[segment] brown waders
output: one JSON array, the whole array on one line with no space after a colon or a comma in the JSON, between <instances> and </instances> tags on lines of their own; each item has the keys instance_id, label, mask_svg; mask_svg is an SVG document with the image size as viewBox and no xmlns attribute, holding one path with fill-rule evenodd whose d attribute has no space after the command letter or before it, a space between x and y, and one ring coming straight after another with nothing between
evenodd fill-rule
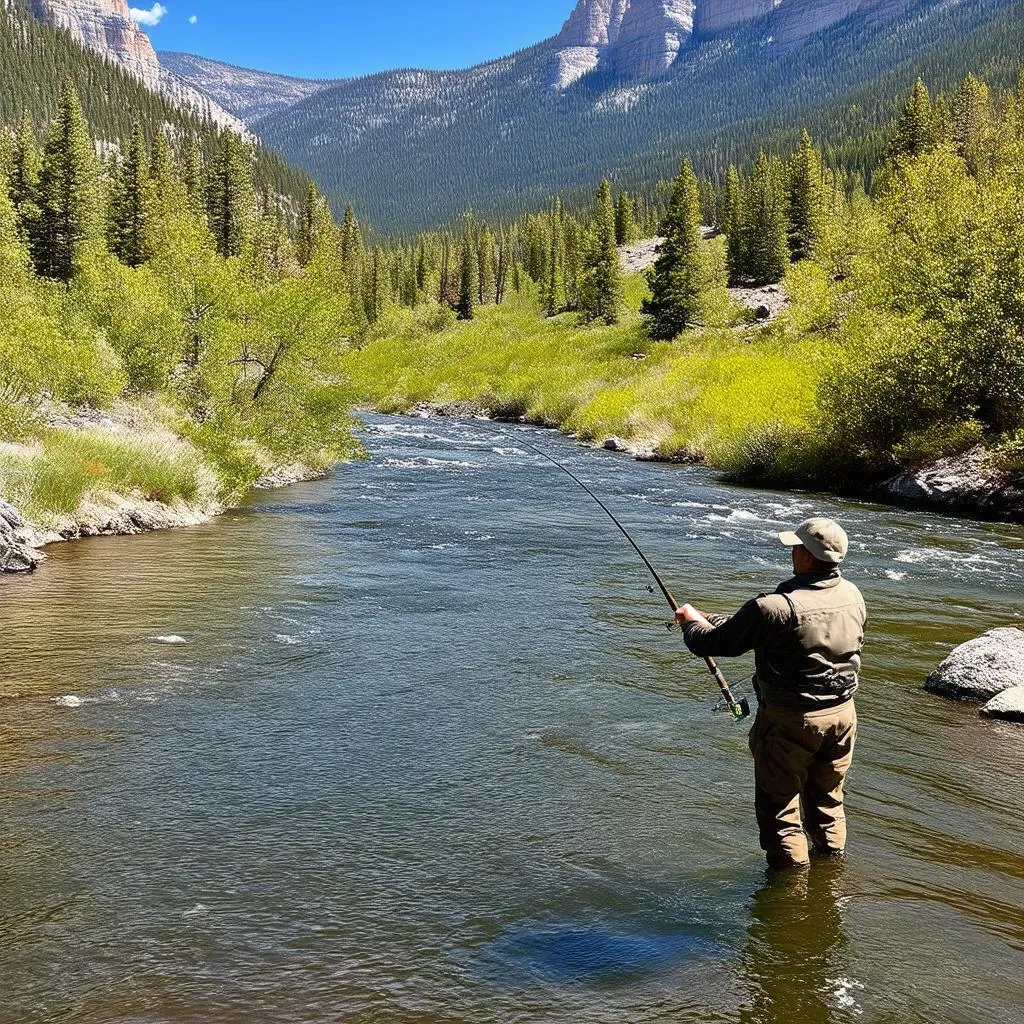
<instances>
[{"instance_id":1,"label":"brown waders","mask_svg":"<svg viewBox=\"0 0 1024 1024\"><path fill-rule=\"evenodd\" d=\"M857 728L857 717L853 699L838 706L821 710L804 711L760 705L748 742L755 761L755 810L760 833L760 844L771 867L805 866L809 863L808 835L817 853L840 855L845 849L846 841L843 784L852 760Z\"/></svg>"}]
</instances>

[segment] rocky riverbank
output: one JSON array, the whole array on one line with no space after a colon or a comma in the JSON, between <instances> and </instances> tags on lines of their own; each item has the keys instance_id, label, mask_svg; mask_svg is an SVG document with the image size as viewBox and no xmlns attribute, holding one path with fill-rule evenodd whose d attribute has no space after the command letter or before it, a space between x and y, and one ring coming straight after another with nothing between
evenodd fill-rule
<instances>
[{"instance_id":1,"label":"rocky riverbank","mask_svg":"<svg viewBox=\"0 0 1024 1024\"><path fill-rule=\"evenodd\" d=\"M120 490L106 484L90 488L72 511L49 513L36 522L4 497L0 495L0 573L31 572L46 558L42 549L57 543L102 536L127 536L163 530L193 527L207 522L224 512L218 477L183 440L162 424L156 411L123 403L111 410L75 409L48 401L39 408L46 428L75 436L114 438L126 444L176 455L186 452L200 463L194 497L157 500L137 489ZM270 469L253 486L257 489L271 489L322 477L329 471L297 464ZM39 455L38 444L3 444L2 449L8 463L30 465Z\"/></svg>"}]
</instances>

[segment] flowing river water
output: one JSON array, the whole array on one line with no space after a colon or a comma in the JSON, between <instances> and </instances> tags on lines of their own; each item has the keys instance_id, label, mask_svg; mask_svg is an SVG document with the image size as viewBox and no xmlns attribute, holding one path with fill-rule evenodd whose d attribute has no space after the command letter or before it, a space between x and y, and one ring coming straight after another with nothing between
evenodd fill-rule
<instances>
[{"instance_id":1,"label":"flowing river water","mask_svg":"<svg viewBox=\"0 0 1024 1024\"><path fill-rule=\"evenodd\" d=\"M263 496L205 528L57 547L35 577L0 581L0 1022L45 1022L725 1022L822 1024L842 1021L1007 1024L1020 1020L1024 989L1024 730L922 692L922 679L954 644L1024 616L1024 531L817 497L728 488L703 469L638 464L522 425L367 417L363 436L371 458L322 481ZM812 513L835 514L854 537L848 574L864 589L872 618L859 708L862 736L850 785L851 850L847 865L771 880L757 848L745 728L714 712L714 683L686 650L634 555L590 500L522 444L541 443L608 498L678 591L708 610L727 611L786 576L786 554L772 534ZM744 660L724 666L739 681L751 670Z\"/></svg>"}]
</instances>

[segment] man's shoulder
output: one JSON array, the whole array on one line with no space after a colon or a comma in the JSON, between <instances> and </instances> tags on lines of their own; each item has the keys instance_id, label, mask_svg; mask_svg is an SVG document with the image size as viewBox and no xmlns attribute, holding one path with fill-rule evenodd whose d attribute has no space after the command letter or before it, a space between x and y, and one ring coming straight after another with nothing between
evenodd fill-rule
<instances>
[{"instance_id":1,"label":"man's shoulder","mask_svg":"<svg viewBox=\"0 0 1024 1024\"><path fill-rule=\"evenodd\" d=\"M775 592L760 595L748 603L756 607L758 614L763 618L774 621L788 622L792 613L792 608L784 593Z\"/></svg>"}]
</instances>

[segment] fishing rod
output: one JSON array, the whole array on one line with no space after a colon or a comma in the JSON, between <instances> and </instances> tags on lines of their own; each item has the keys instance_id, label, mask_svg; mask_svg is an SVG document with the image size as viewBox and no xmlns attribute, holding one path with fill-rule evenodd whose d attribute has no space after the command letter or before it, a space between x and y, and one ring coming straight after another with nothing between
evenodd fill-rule
<instances>
[{"instance_id":1,"label":"fishing rod","mask_svg":"<svg viewBox=\"0 0 1024 1024\"><path fill-rule=\"evenodd\" d=\"M549 462L572 480L590 496L611 520L635 551L651 574L674 613L678 610L680 606L652 563L627 530L605 503L592 489L569 469L542 449L526 441L521 441L525 446ZM749 702L745 698L738 700L734 697L729 684L723 673L713 658L705 656L704 661L720 688L725 704L735 720L741 720L750 716Z\"/></svg>"}]
</instances>

